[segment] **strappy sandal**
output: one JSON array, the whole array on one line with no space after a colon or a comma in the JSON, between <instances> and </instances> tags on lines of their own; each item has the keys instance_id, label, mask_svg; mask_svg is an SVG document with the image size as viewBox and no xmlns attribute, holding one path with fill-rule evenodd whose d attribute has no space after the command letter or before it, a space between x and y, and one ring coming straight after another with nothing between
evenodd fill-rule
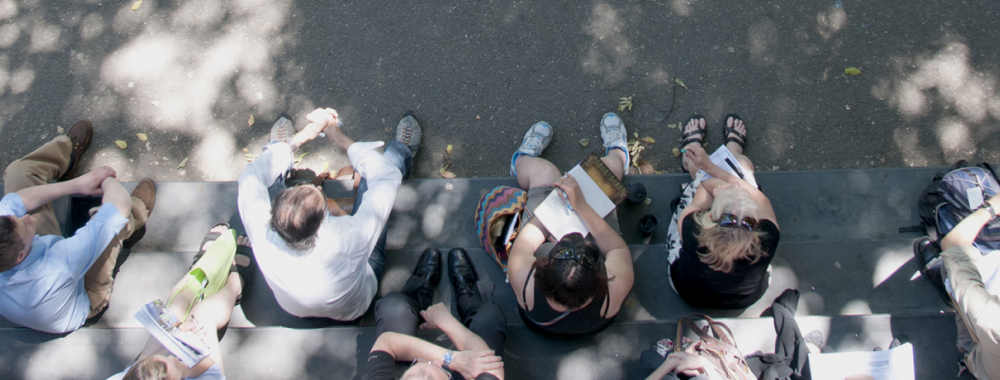
<instances>
[{"instance_id":1,"label":"strappy sandal","mask_svg":"<svg viewBox=\"0 0 1000 380\"><path fill-rule=\"evenodd\" d=\"M698 143L704 145L704 139L706 130L706 126L700 126L697 130L686 132L681 135L682 139L681 148L682 148L692 143ZM687 121L681 128L686 129L687 125L696 120L705 119L701 114L696 114L691 116Z\"/></svg>"},{"instance_id":2,"label":"strappy sandal","mask_svg":"<svg viewBox=\"0 0 1000 380\"><path fill-rule=\"evenodd\" d=\"M742 150L745 150L747 145L747 136L745 132L743 133L738 132L735 128L728 125L728 118L734 118L733 124L735 125L736 121L743 121L737 114L728 114L724 120L723 131L724 145L726 145L730 142L736 142L740 146ZM737 136L729 136L734 133ZM746 124L744 121L744 125L746 128Z\"/></svg>"},{"instance_id":3,"label":"strappy sandal","mask_svg":"<svg viewBox=\"0 0 1000 380\"><path fill-rule=\"evenodd\" d=\"M235 301L235 305L240 305L242 301L244 292L246 291L247 284L242 275L238 271L239 267L234 258L234 261L230 269L230 273L237 273L240 282L241 290ZM252 254L252 246L241 245L237 243L236 247L236 256L243 256L247 257L248 261L251 260ZM240 237L244 237L248 242L249 240L246 234L242 234L237 237L237 241L238 243ZM243 268L249 268L249 264Z\"/></svg>"}]
</instances>

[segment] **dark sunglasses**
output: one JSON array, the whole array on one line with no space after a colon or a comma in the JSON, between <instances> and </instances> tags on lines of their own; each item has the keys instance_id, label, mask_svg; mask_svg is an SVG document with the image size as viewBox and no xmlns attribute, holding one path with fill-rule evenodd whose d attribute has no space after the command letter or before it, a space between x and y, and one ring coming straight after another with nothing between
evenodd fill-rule
<instances>
[{"instance_id":1,"label":"dark sunglasses","mask_svg":"<svg viewBox=\"0 0 1000 380\"><path fill-rule=\"evenodd\" d=\"M569 248L563 248L557 251L553 257L558 260L574 260L576 261L585 267L589 268L593 268L595 263L593 258L589 256L580 253L576 253L573 249Z\"/></svg>"},{"instance_id":2,"label":"dark sunglasses","mask_svg":"<svg viewBox=\"0 0 1000 380\"><path fill-rule=\"evenodd\" d=\"M757 227L758 222L755 218L749 217L745 217L741 219L735 215L726 213L722 214L718 222L719 226L723 227L738 228L743 228L750 231L755 231Z\"/></svg>"}]
</instances>

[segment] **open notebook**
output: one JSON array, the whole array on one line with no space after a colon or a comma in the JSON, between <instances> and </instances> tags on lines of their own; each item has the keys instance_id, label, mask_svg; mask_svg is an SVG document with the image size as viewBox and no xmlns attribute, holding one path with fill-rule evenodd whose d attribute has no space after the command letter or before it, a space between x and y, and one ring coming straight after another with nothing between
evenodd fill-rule
<instances>
[{"instance_id":1,"label":"open notebook","mask_svg":"<svg viewBox=\"0 0 1000 380\"><path fill-rule=\"evenodd\" d=\"M622 201L626 198L627 192L622 182L618 179L595 153L591 154L567 173L576 179L588 204L600 217L605 217ZM561 190L557 188L550 193L534 212L535 216L544 225L551 235L557 239L571 233L580 233L585 236L589 234L589 230L575 211L570 210L567 199L563 197Z\"/></svg>"},{"instance_id":2,"label":"open notebook","mask_svg":"<svg viewBox=\"0 0 1000 380\"><path fill-rule=\"evenodd\" d=\"M736 158L727 147L723 145L710 155L709 159L718 166L724 170L746 181L755 188L759 188L756 182L753 172L748 170L742 166ZM704 179L714 178L701 170L700 172L704 175Z\"/></svg>"}]
</instances>

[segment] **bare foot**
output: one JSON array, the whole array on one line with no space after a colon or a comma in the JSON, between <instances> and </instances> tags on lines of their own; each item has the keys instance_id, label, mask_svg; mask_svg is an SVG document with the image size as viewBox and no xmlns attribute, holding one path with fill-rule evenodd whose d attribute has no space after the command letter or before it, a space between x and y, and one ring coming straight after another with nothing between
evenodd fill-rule
<instances>
[{"instance_id":1,"label":"bare foot","mask_svg":"<svg viewBox=\"0 0 1000 380\"><path fill-rule=\"evenodd\" d=\"M705 136L704 132L707 122L703 117L696 119L690 119L684 128L683 135L691 134L688 138L693 138L691 137L699 138L704 142ZM682 156L682 166L685 171L691 172L691 167L692 168L690 160L686 156ZM700 146L701 144L695 141L684 145L682 148L686 150L693 146Z\"/></svg>"}]
</instances>

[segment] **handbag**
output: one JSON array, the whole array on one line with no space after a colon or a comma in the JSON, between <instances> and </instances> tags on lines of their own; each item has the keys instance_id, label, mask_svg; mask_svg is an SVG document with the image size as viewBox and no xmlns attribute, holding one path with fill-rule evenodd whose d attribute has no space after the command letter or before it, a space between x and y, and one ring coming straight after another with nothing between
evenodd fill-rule
<instances>
[{"instance_id":1,"label":"handbag","mask_svg":"<svg viewBox=\"0 0 1000 380\"><path fill-rule=\"evenodd\" d=\"M676 340L677 344L673 347L675 352L686 352L693 355L698 355L712 363L720 374L727 380L756 380L757 378L750 369L744 357L737 347L732 332L724 323L716 321L704 314L692 314L687 317L681 318L678 323ZM700 339L683 348L679 343L683 341L685 326L696 333ZM712 332L715 336L698 327L693 321L691 317L698 317L705 320L709 327L708 331Z\"/></svg>"},{"instance_id":2,"label":"handbag","mask_svg":"<svg viewBox=\"0 0 1000 380\"><path fill-rule=\"evenodd\" d=\"M489 191L483 195L478 204L475 216L475 220L478 236L485 251L496 260L506 273L507 260L509 251L520 225L510 226L509 223L521 223L516 217L524 208L527 202L527 192L521 189L507 186L499 186Z\"/></svg>"},{"instance_id":3,"label":"handbag","mask_svg":"<svg viewBox=\"0 0 1000 380\"><path fill-rule=\"evenodd\" d=\"M192 267L183 279L184 285L172 294L167 303L168 307L185 288L194 293L194 297L187 306L185 314L180 318L181 322L185 321L195 303L213 295L224 287L228 279L237 248L234 230L230 229L221 234L211 245Z\"/></svg>"}]
</instances>

